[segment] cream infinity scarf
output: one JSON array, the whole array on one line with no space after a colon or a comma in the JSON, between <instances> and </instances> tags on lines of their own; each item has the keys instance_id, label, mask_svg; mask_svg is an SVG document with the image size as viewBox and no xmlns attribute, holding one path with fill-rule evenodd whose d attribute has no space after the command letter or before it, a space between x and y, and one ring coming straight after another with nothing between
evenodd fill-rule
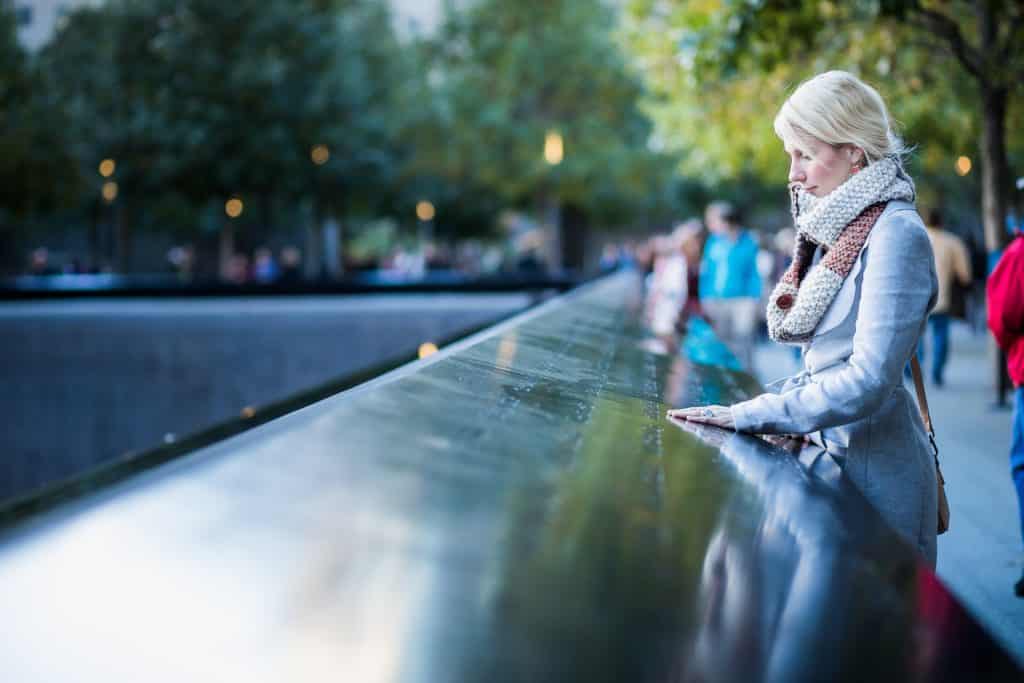
<instances>
[{"instance_id":1,"label":"cream infinity scarf","mask_svg":"<svg viewBox=\"0 0 1024 683\"><path fill-rule=\"evenodd\" d=\"M885 157L853 175L828 195L817 198L795 185L791 187L792 209L797 232L793 261L771 294L767 309L768 334L774 341L795 344L809 340L849 274L866 241L871 230L889 200L915 201L914 185L896 157ZM827 249L826 255L811 268L815 250L820 245Z\"/></svg>"}]
</instances>

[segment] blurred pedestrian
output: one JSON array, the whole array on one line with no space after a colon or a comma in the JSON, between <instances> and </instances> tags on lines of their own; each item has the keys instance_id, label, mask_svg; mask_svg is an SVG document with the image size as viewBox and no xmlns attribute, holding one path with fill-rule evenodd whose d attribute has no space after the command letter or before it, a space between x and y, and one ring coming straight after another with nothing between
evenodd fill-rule
<instances>
[{"instance_id":1,"label":"blurred pedestrian","mask_svg":"<svg viewBox=\"0 0 1024 683\"><path fill-rule=\"evenodd\" d=\"M1014 406L1010 460L1011 474L1016 489L1022 535L1024 535L1024 234L1018 233L1017 237L1005 251L990 275L987 282L988 324L999 346L1006 354L1008 371L1014 386ZM1024 597L1024 574L1015 585L1015 592L1018 597Z\"/></svg>"},{"instance_id":2,"label":"blurred pedestrian","mask_svg":"<svg viewBox=\"0 0 1024 683\"><path fill-rule=\"evenodd\" d=\"M173 246L167 253L167 261L179 281L186 282L192 280L195 264L195 255L194 248L191 244Z\"/></svg>"},{"instance_id":3,"label":"blurred pedestrian","mask_svg":"<svg viewBox=\"0 0 1024 683\"><path fill-rule=\"evenodd\" d=\"M674 232L670 235L659 235L655 241L654 267L647 296L647 316L651 330L661 343L661 349L670 354L675 352L677 347L676 334L676 325L685 303L687 295L686 261L681 250L681 243Z\"/></svg>"},{"instance_id":4,"label":"blurred pedestrian","mask_svg":"<svg viewBox=\"0 0 1024 683\"><path fill-rule=\"evenodd\" d=\"M938 292L929 238L913 203L916 195L913 182L902 167L903 143L892 129L886 105L876 90L848 72L829 71L801 84L782 106L773 124L790 160L789 180L797 237L793 262L771 295L767 314L770 335L773 341L804 346L804 370L786 380L773 392L731 406L703 405L670 411L668 416L756 434L799 434L826 449L890 527L915 547L930 567L935 567L937 547L938 497L936 466L929 439L915 401L902 382L901 369L912 356Z\"/></svg>"},{"instance_id":5,"label":"blurred pedestrian","mask_svg":"<svg viewBox=\"0 0 1024 683\"><path fill-rule=\"evenodd\" d=\"M242 285L248 283L250 276L250 268L249 259L247 255L240 253L235 253L229 257L224 279L231 284Z\"/></svg>"},{"instance_id":6,"label":"blurred pedestrian","mask_svg":"<svg viewBox=\"0 0 1024 683\"><path fill-rule=\"evenodd\" d=\"M935 258L938 281L938 299L928 319L931 334L931 375L933 383L940 388L944 383L944 370L950 347L950 317L964 318L964 310L954 310L954 296L958 287L965 288L970 285L972 278L971 261L966 247L961 239L945 229L942 212L935 208L926 211L925 224ZM963 297L959 297L960 306L955 308L962 308Z\"/></svg>"},{"instance_id":7,"label":"blurred pedestrian","mask_svg":"<svg viewBox=\"0 0 1024 683\"><path fill-rule=\"evenodd\" d=\"M45 247L38 247L31 252L29 261L28 274L36 276L46 276L59 274L59 270L51 264L49 250Z\"/></svg>"},{"instance_id":8,"label":"blurred pedestrian","mask_svg":"<svg viewBox=\"0 0 1024 683\"><path fill-rule=\"evenodd\" d=\"M300 249L293 245L287 245L280 251L280 272L278 281L287 284L293 284L301 281L302 277L301 267L302 265L302 257Z\"/></svg>"},{"instance_id":9,"label":"blurred pedestrian","mask_svg":"<svg viewBox=\"0 0 1024 683\"><path fill-rule=\"evenodd\" d=\"M603 245L599 262L599 271L604 273L613 271L620 267L620 247L614 243L608 242Z\"/></svg>"},{"instance_id":10,"label":"blurred pedestrian","mask_svg":"<svg viewBox=\"0 0 1024 683\"><path fill-rule=\"evenodd\" d=\"M253 278L256 282L264 284L276 281L280 275L280 270L276 262L270 249L266 247L259 247L254 252L252 269L253 273Z\"/></svg>"},{"instance_id":11,"label":"blurred pedestrian","mask_svg":"<svg viewBox=\"0 0 1024 683\"><path fill-rule=\"evenodd\" d=\"M739 214L732 204L722 201L710 203L705 212L705 222L710 233L704 247L699 284L701 305L716 333L748 371L752 369L753 352L761 291L761 281L757 266L758 243L742 226Z\"/></svg>"},{"instance_id":12,"label":"blurred pedestrian","mask_svg":"<svg viewBox=\"0 0 1024 683\"><path fill-rule=\"evenodd\" d=\"M679 243L686 265L686 299L683 310L683 322L691 315L704 315L700 302L700 271L703 252L708 235L707 231L701 221L696 218L690 218L675 229L674 233Z\"/></svg>"}]
</instances>

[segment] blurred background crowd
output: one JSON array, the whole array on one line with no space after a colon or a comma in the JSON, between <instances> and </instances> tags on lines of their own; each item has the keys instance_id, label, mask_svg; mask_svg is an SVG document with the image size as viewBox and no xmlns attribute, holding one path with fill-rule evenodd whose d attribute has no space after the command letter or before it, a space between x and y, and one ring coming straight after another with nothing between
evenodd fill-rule
<instances>
[{"instance_id":1,"label":"blurred background crowd","mask_svg":"<svg viewBox=\"0 0 1024 683\"><path fill-rule=\"evenodd\" d=\"M796 231L792 225L773 231L750 229L733 203L718 199L707 206L702 219L693 217L676 225L671 232L656 234L646 240L607 244L602 253L601 268L631 267L645 274L645 318L654 338L649 348L664 353L674 354L692 316L697 315L709 322L743 368L757 373L754 353L757 342L768 341L765 311L768 297L792 261ZM941 388L950 350L950 324L958 320L974 334L983 333L986 327L985 293L986 255L983 250L972 246L947 225L941 210L927 207L922 212L934 253L939 284L938 300L929 318L929 333L922 338L918 354L923 361L928 348L932 383ZM800 359L800 348L790 347L793 358ZM1013 222L1008 228L1018 234L1022 227Z\"/></svg>"}]
</instances>

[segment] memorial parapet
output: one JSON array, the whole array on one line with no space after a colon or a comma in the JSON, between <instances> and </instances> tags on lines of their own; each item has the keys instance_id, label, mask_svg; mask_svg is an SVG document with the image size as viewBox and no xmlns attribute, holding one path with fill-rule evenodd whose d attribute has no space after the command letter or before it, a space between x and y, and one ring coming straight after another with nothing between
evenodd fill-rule
<instances>
[{"instance_id":1,"label":"memorial parapet","mask_svg":"<svg viewBox=\"0 0 1024 683\"><path fill-rule=\"evenodd\" d=\"M585 286L420 361L230 439L43 513L10 524L0 539L0 658L8 681L582 681L1019 680L1018 668L844 479L827 454L807 449L795 455L756 438L709 429L686 430L663 418L669 403L732 402L760 389L751 377L709 363L712 338L683 343L700 362L645 351L637 279L623 272Z\"/></svg>"}]
</instances>

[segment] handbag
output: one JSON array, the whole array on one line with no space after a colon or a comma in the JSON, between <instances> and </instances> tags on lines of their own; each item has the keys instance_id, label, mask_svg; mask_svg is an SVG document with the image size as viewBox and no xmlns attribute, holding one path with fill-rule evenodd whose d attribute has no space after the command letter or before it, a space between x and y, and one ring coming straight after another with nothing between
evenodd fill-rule
<instances>
[{"instance_id":1,"label":"handbag","mask_svg":"<svg viewBox=\"0 0 1024 683\"><path fill-rule=\"evenodd\" d=\"M930 443L932 448L936 472L937 488L937 534L942 534L948 531L950 522L950 513L948 501L945 491L944 480L939 464L938 455L938 449L935 439L935 434L928 407L921 369L916 354L911 358L911 368L915 386L920 414L928 433Z\"/></svg>"}]
</instances>

